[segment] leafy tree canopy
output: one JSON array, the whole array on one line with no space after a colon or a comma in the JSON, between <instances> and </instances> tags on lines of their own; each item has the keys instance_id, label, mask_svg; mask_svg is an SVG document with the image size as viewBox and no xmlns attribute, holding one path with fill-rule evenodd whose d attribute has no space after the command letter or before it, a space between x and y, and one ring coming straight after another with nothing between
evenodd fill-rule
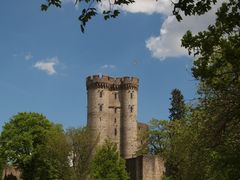
<instances>
[{"instance_id":1,"label":"leafy tree canopy","mask_svg":"<svg viewBox=\"0 0 240 180\"><path fill-rule=\"evenodd\" d=\"M130 179L125 169L125 163L124 161L119 155L116 144L114 144L108 141L106 141L104 145L103 145L97 150L92 162L91 171L91 175L94 179L99 180L117 180L115 179L122 180L126 180Z\"/></svg>"},{"instance_id":2,"label":"leafy tree canopy","mask_svg":"<svg viewBox=\"0 0 240 180\"><path fill-rule=\"evenodd\" d=\"M7 163L16 167L20 169L22 173L22 178L27 180L42 179L54 179L51 177L60 177L59 172L59 167L63 167L59 162L59 158L63 156L58 154L62 152L60 148L61 144L66 142L64 140L62 127L58 125L55 125L49 121L46 117L41 114L31 112L33 113L22 112L24 113L19 113L11 118L10 121L3 126L3 130L0 137L1 146L0 147L0 152L1 156L5 159ZM62 164L65 160L65 166L68 161L66 161L66 156L69 154L64 150L65 155L64 160L60 160ZM61 143L57 145L56 142Z\"/></svg>"},{"instance_id":3,"label":"leafy tree canopy","mask_svg":"<svg viewBox=\"0 0 240 180\"><path fill-rule=\"evenodd\" d=\"M72 179L74 180L81 179L85 179L89 176L90 170L90 164L93 151L95 144L94 142L91 142L91 135L89 131L86 127L82 127L84 128L72 128L68 129L66 133L68 141L69 144L71 149L72 167L73 171L72 172Z\"/></svg>"},{"instance_id":4,"label":"leafy tree canopy","mask_svg":"<svg viewBox=\"0 0 240 180\"><path fill-rule=\"evenodd\" d=\"M169 147L169 127L168 129L169 121L167 120L161 120L153 119L149 122L148 141L148 149L150 154L156 155L160 155L164 157L165 157L165 153L166 151Z\"/></svg>"},{"instance_id":5,"label":"leafy tree canopy","mask_svg":"<svg viewBox=\"0 0 240 180\"><path fill-rule=\"evenodd\" d=\"M219 89L228 89L233 86L237 85L239 87L240 77L240 59L239 61L240 53L240 11L240 5L239 1L235 0L230 0L223 3L216 13L217 17L214 25L210 25L206 31L200 32L196 35L193 35L190 30L185 34L182 40L182 45L189 50L189 54L193 54L196 56L196 60L194 62L194 67L192 68L194 77L202 81L203 81L216 90Z\"/></svg>"}]
</instances>

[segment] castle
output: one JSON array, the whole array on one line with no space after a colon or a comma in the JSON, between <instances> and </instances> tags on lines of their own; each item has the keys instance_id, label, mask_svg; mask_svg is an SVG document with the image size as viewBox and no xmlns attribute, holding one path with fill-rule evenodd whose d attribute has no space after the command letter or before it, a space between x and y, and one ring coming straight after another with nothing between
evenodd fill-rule
<instances>
[{"instance_id":1,"label":"castle","mask_svg":"<svg viewBox=\"0 0 240 180\"><path fill-rule=\"evenodd\" d=\"M144 141L140 135L149 128L147 125L137 121L137 101L138 95L139 79L135 77L125 77L117 78L95 75L87 77L86 81L88 106L87 115L87 126L90 130L91 136L94 140L98 139L97 145L100 145L104 143L106 139L110 139L112 142L116 143L121 157L125 159L126 163L126 168L130 176L130 180L158 180L162 179L165 170L164 165L164 161L158 156L147 155L141 156L137 156L136 153ZM12 167L7 167L4 169L2 178L14 176L18 179L20 179L20 171Z\"/></svg>"},{"instance_id":2,"label":"castle","mask_svg":"<svg viewBox=\"0 0 240 180\"><path fill-rule=\"evenodd\" d=\"M148 129L148 125L137 122L137 110L138 106L137 101L138 95L139 79L136 77L119 77L115 78L107 76L92 75L86 78L87 96L88 105L87 112L87 127L89 128L93 138L98 140L97 144L100 145L104 143L106 139L108 139L117 144L118 151L120 152L120 156L126 160L126 166L132 180L154 180L161 179L164 169L163 160L157 156L143 156L137 157L136 153L144 140L141 138L140 134Z\"/></svg>"}]
</instances>

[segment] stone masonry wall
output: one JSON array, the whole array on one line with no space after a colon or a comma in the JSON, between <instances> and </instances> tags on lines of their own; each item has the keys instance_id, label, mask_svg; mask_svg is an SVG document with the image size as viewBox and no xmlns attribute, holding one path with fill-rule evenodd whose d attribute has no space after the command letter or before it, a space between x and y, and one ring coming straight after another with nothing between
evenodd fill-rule
<instances>
[{"instance_id":1,"label":"stone masonry wall","mask_svg":"<svg viewBox=\"0 0 240 180\"><path fill-rule=\"evenodd\" d=\"M159 156L145 155L143 156L139 156L135 158L126 159L126 168L130 176L130 179L133 180L161 180L163 176L165 171L164 162Z\"/></svg>"},{"instance_id":2,"label":"stone masonry wall","mask_svg":"<svg viewBox=\"0 0 240 180\"><path fill-rule=\"evenodd\" d=\"M161 180L164 174L165 170L164 162L162 158L158 156L149 155L147 156L143 156L143 180Z\"/></svg>"}]
</instances>

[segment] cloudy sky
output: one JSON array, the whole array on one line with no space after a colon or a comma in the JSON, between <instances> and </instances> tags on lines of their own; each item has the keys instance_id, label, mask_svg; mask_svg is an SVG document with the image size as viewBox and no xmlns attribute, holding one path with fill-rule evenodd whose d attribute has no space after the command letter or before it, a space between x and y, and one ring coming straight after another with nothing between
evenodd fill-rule
<instances>
[{"instance_id":1,"label":"cloudy sky","mask_svg":"<svg viewBox=\"0 0 240 180\"><path fill-rule=\"evenodd\" d=\"M80 12L79 7L74 7L73 0L65 0L62 9L51 8L45 13L40 11L40 5L45 1L9 0L2 0L0 8L0 126L12 116L18 112L27 111L41 112L54 122L61 123L66 127L78 127L86 124L86 110L87 109L85 79L88 75L99 74L104 74L112 76L136 76L140 77L138 120L148 122L151 118L168 119L168 113L170 93L173 88L179 88L183 93L187 102L195 97L197 83L191 75L192 57L187 56L187 51L180 47L180 40L185 31L190 29L194 32L202 30L214 21L214 13L210 12L202 17L187 17L179 24L171 14L172 8L170 0L138 0L135 4L125 7L119 7L123 13L116 20L105 21L100 17L95 18L86 26L86 33L81 34L78 19ZM103 3L99 6L99 10L104 9L107 5Z\"/></svg>"}]
</instances>

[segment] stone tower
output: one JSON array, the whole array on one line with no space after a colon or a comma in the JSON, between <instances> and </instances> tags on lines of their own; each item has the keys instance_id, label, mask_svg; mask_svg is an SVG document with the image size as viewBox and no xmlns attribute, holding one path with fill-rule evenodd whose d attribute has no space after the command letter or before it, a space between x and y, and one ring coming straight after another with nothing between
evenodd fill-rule
<instances>
[{"instance_id":1,"label":"stone tower","mask_svg":"<svg viewBox=\"0 0 240 180\"><path fill-rule=\"evenodd\" d=\"M101 76L95 75L87 77L86 82L87 89L88 111L87 113L88 117L87 125L90 130L94 139L98 139L98 144L103 144L106 139L110 139L112 141L116 143L121 156L126 159L134 157L139 145L137 136L138 132L137 113L137 107L138 87L139 79L135 77L127 77L115 78L107 76Z\"/></svg>"}]
</instances>

